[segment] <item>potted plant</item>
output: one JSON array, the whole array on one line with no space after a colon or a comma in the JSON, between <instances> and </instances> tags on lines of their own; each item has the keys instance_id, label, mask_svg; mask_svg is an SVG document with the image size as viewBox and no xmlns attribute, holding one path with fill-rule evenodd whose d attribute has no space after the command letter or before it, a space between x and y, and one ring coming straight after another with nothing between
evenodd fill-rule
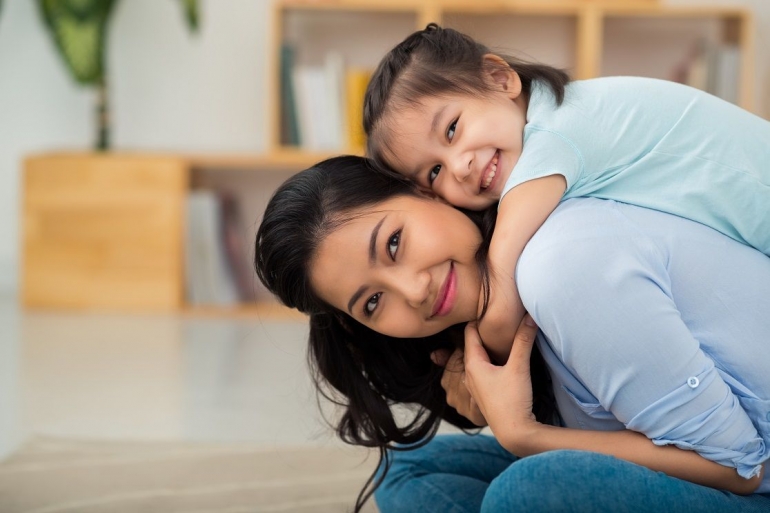
<instances>
[{"instance_id":1,"label":"potted plant","mask_svg":"<svg viewBox=\"0 0 770 513\"><path fill-rule=\"evenodd\" d=\"M67 68L73 77L79 84L96 88L97 136L95 146L100 151L108 150L110 146L110 124L107 71L105 58L110 18L118 0L38 0L38 5L44 21ZM198 7L197 0L181 0L187 24L191 31L198 31Z\"/></svg>"}]
</instances>

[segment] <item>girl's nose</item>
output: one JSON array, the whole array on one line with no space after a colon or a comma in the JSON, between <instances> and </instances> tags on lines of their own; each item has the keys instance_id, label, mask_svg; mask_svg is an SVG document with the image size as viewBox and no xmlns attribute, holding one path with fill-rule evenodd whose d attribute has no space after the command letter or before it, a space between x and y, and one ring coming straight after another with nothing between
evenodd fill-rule
<instances>
[{"instance_id":1,"label":"girl's nose","mask_svg":"<svg viewBox=\"0 0 770 513\"><path fill-rule=\"evenodd\" d=\"M453 163L451 172L452 174L458 182L463 182L472 174L472 166L473 158L467 153L462 153L456 157Z\"/></svg>"}]
</instances>

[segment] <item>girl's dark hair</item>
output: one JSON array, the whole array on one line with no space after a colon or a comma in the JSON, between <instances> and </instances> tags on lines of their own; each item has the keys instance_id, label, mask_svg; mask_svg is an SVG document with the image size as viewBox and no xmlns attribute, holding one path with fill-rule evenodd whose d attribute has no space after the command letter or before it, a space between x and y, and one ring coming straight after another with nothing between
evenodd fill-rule
<instances>
[{"instance_id":1,"label":"girl's dark hair","mask_svg":"<svg viewBox=\"0 0 770 513\"><path fill-rule=\"evenodd\" d=\"M356 210L372 206L397 196L418 194L414 185L381 169L372 161L362 157L342 156L326 160L290 178L275 192L266 209L256 237L255 250L255 269L263 284L285 304L309 315L310 323L308 359L314 382L320 394L343 408L336 426L337 435L346 443L377 448L385 471L375 483L375 473L371 476L357 498L355 512L359 510L381 482L390 464L386 449L402 450L416 448L428 442L435 434L441 419L466 430L476 427L447 404L445 394L440 382L444 369L430 361L430 352L441 348L452 349L463 347L463 325L455 326L433 336L416 339L398 339L377 333L322 300L310 285L309 266L320 242L329 234L354 216ZM540 355L533 353L532 368L536 418L544 422L552 422L555 410L548 373ZM468 213L484 232L484 241L476 257L488 285L484 264L495 216L494 209L484 213ZM391 408L395 404L414 405L414 415L407 423L398 423Z\"/></svg>"},{"instance_id":2,"label":"girl's dark hair","mask_svg":"<svg viewBox=\"0 0 770 513\"><path fill-rule=\"evenodd\" d=\"M488 94L493 89L485 78L493 65L484 60L484 55L494 53L489 48L466 35L450 28L443 28L431 22L425 29L413 33L396 46L381 60L370 81L365 94L363 128L368 137L367 154L378 162L387 162L385 154L392 154L389 145L387 113L418 105L424 97L445 94L467 94L476 96ZM528 97L534 80L543 81L552 89L558 106L563 102L566 86L570 79L565 71L545 65L523 61L509 56L497 54L520 76L523 91Z\"/></svg>"}]
</instances>

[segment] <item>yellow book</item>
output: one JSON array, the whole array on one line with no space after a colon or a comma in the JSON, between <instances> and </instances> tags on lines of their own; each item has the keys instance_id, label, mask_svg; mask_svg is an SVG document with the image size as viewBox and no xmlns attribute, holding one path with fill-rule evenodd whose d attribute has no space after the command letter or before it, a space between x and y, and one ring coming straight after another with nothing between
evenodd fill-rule
<instances>
[{"instance_id":1,"label":"yellow book","mask_svg":"<svg viewBox=\"0 0 770 513\"><path fill-rule=\"evenodd\" d=\"M363 128L363 107L365 94L371 75L371 71L367 69L357 68L349 68L346 72L345 82L346 94L345 117L347 126L346 129L347 144L348 148L352 153L363 154L366 143L366 138Z\"/></svg>"}]
</instances>

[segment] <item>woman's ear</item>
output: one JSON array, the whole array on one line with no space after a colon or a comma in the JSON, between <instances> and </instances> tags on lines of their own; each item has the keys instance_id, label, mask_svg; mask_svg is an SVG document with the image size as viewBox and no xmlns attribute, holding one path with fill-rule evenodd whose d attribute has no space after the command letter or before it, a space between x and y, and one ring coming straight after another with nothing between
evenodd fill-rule
<instances>
[{"instance_id":1,"label":"woman's ear","mask_svg":"<svg viewBox=\"0 0 770 513\"><path fill-rule=\"evenodd\" d=\"M483 55L483 69L485 70L486 78L495 86L506 92L510 99L515 99L521 94L522 88L521 80L518 74L504 59L497 55L492 53Z\"/></svg>"},{"instance_id":2,"label":"woman's ear","mask_svg":"<svg viewBox=\"0 0 770 513\"><path fill-rule=\"evenodd\" d=\"M433 190L417 184L416 190L417 194L421 197L432 199L440 199Z\"/></svg>"},{"instance_id":3,"label":"woman's ear","mask_svg":"<svg viewBox=\"0 0 770 513\"><path fill-rule=\"evenodd\" d=\"M418 196L429 199L441 202L448 205L453 206L445 200L445 199L438 195L431 189L419 185L416 189Z\"/></svg>"}]
</instances>

